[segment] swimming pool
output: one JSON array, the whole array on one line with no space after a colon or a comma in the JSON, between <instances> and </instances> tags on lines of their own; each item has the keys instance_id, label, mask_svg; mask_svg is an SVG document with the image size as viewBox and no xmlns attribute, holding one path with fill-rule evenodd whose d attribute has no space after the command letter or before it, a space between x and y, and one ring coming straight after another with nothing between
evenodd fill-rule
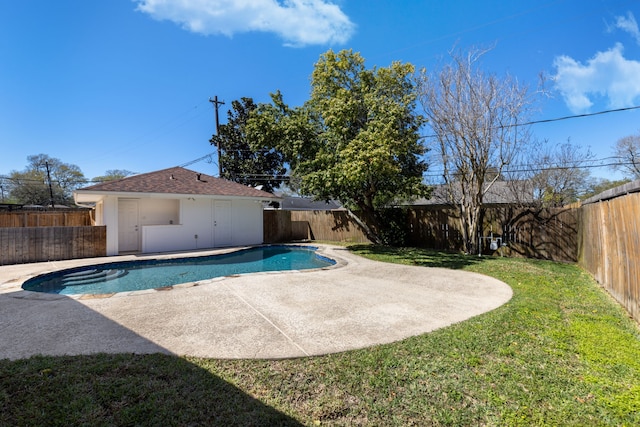
<instances>
[{"instance_id":1,"label":"swimming pool","mask_svg":"<svg viewBox=\"0 0 640 427\"><path fill-rule=\"evenodd\" d=\"M39 275L24 282L22 289L29 291L68 295L79 294L103 294L161 288L218 277L258 272L314 269L334 265L335 261L317 254L317 248L308 246L264 246L218 255L159 260L127 261L80 267Z\"/></svg>"}]
</instances>

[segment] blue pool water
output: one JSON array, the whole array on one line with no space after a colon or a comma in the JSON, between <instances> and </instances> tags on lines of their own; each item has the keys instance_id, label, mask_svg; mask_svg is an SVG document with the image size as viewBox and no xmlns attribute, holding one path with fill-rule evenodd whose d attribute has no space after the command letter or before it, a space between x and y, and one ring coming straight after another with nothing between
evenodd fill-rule
<instances>
[{"instance_id":1,"label":"blue pool water","mask_svg":"<svg viewBox=\"0 0 640 427\"><path fill-rule=\"evenodd\" d=\"M315 254L317 248L298 246L266 246L217 255L163 260L130 261L87 266L59 271L38 276L28 280L21 286L24 290L68 295L73 294L101 294L158 288L219 277L245 273L273 271L298 270L320 268L335 264L333 260Z\"/></svg>"}]
</instances>

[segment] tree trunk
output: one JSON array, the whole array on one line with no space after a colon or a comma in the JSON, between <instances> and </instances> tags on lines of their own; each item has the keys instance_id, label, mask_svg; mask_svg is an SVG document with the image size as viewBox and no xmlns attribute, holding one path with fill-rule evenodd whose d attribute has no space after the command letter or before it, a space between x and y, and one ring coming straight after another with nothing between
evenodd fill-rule
<instances>
[{"instance_id":1,"label":"tree trunk","mask_svg":"<svg viewBox=\"0 0 640 427\"><path fill-rule=\"evenodd\" d=\"M382 240L380 238L378 233L379 227L375 214L375 212L371 213L361 208L364 217L366 217L364 221L349 209L347 209L348 215L357 223L362 227L368 239L374 243L380 245L382 244ZM373 227L373 228L369 225L370 223Z\"/></svg>"},{"instance_id":2,"label":"tree trunk","mask_svg":"<svg viewBox=\"0 0 640 427\"><path fill-rule=\"evenodd\" d=\"M474 254L479 250L478 241L478 234L481 228L479 223L481 216L482 206L468 205L464 203L459 204L460 218L460 228L462 232L463 244L463 249L466 254Z\"/></svg>"}]
</instances>

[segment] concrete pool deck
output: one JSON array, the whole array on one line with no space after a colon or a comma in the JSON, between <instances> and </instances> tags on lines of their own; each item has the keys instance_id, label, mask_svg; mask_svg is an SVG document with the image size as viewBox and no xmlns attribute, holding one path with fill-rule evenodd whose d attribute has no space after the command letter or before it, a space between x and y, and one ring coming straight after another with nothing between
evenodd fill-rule
<instances>
[{"instance_id":1,"label":"concrete pool deck","mask_svg":"<svg viewBox=\"0 0 640 427\"><path fill-rule=\"evenodd\" d=\"M353 254L341 247L318 245L320 253L339 262L336 266L319 270L251 274L219 278L162 289L121 293L99 296L65 296L24 291L20 285L30 277L54 270L115 261L204 255L230 251L223 250L163 255L132 255L41 263L0 266L0 358L17 359L38 355L73 355L99 353L163 353L211 358L288 358L334 353L397 341L456 323L497 308L511 299L512 291L508 285L488 276L457 270L408 266L371 261Z\"/></svg>"}]
</instances>

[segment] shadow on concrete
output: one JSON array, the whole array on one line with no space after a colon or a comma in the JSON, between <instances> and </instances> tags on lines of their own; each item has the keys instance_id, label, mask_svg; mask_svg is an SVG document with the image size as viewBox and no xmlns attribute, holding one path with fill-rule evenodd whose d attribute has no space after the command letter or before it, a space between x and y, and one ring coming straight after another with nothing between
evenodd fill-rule
<instances>
[{"instance_id":1,"label":"shadow on concrete","mask_svg":"<svg viewBox=\"0 0 640 427\"><path fill-rule=\"evenodd\" d=\"M169 351L93 310L71 298L60 295L40 294L24 291L0 294L0 358L16 359L29 357L35 355L75 355L99 353L169 353Z\"/></svg>"},{"instance_id":2,"label":"shadow on concrete","mask_svg":"<svg viewBox=\"0 0 640 427\"><path fill-rule=\"evenodd\" d=\"M172 355L169 351L68 297L49 295L41 297L22 291L0 295L0 416L0 425L16 425L25 420L32 425L132 425L142 422L147 425L302 425L297 421L254 398L230 383L185 359Z\"/></svg>"}]
</instances>

